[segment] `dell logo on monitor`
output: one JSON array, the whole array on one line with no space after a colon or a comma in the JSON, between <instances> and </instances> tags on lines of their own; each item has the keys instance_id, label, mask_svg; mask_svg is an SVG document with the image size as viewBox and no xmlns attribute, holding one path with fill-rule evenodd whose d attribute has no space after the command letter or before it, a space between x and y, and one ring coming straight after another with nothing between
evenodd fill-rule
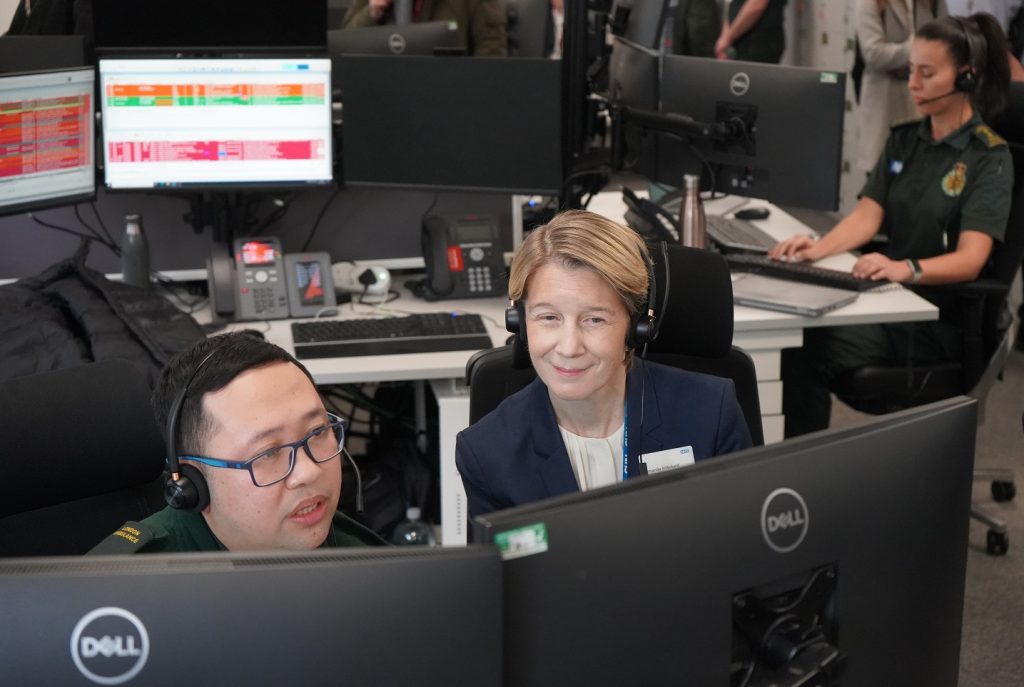
<instances>
[{"instance_id":1,"label":"dell logo on monitor","mask_svg":"<svg viewBox=\"0 0 1024 687\"><path fill-rule=\"evenodd\" d=\"M749 90L750 84L750 77L745 72L738 72L731 77L729 84L730 91L736 96L742 96Z\"/></svg>"},{"instance_id":2,"label":"dell logo on monitor","mask_svg":"<svg viewBox=\"0 0 1024 687\"><path fill-rule=\"evenodd\" d=\"M794 490L787 488L778 488L765 499L761 512L761 527L764 538L769 547L780 553L787 553L798 547L806 535L809 523L809 516L806 504L801 496Z\"/></svg>"},{"instance_id":3,"label":"dell logo on monitor","mask_svg":"<svg viewBox=\"0 0 1024 687\"><path fill-rule=\"evenodd\" d=\"M102 607L89 612L78 621L71 635L70 646L72 660L82 675L96 684L107 685L118 685L131 680L143 669L149 654L149 640L147 631L139 618L127 610L115 607Z\"/></svg>"},{"instance_id":4,"label":"dell logo on monitor","mask_svg":"<svg viewBox=\"0 0 1024 687\"><path fill-rule=\"evenodd\" d=\"M392 33L388 39L388 46L390 51L395 54L401 54L405 52L406 46L406 41L403 35L399 33Z\"/></svg>"}]
</instances>

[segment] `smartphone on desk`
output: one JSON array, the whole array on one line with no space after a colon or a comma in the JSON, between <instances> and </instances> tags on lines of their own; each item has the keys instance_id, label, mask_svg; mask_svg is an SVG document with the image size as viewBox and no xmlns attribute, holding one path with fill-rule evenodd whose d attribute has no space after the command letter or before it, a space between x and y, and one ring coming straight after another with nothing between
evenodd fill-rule
<instances>
[{"instance_id":1,"label":"smartphone on desk","mask_svg":"<svg viewBox=\"0 0 1024 687\"><path fill-rule=\"evenodd\" d=\"M422 246L427 277L415 289L416 295L429 300L500 296L506 292L505 269L497 222L494 217L471 215L454 217L450 216L432 215L424 219L422 230Z\"/></svg>"}]
</instances>

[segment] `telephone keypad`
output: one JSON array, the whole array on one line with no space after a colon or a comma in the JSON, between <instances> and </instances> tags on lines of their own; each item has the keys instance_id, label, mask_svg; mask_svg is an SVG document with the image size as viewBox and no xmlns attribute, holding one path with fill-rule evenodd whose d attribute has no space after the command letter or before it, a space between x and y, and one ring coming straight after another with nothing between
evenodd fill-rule
<instances>
[{"instance_id":1,"label":"telephone keypad","mask_svg":"<svg viewBox=\"0 0 1024 687\"><path fill-rule=\"evenodd\" d=\"M471 266L466 270L469 281L469 288L471 292L490 292L493 288L490 268L481 266Z\"/></svg>"}]
</instances>

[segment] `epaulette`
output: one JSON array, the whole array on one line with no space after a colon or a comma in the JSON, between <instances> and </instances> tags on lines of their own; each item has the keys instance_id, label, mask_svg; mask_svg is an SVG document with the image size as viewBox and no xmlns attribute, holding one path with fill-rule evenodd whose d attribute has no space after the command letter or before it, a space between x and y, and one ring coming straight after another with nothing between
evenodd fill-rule
<instances>
[{"instance_id":1,"label":"epaulette","mask_svg":"<svg viewBox=\"0 0 1024 687\"><path fill-rule=\"evenodd\" d=\"M911 126L911 125L916 126L922 122L923 118L918 116L906 119L898 120L891 125L891 129L895 130L896 129L905 128Z\"/></svg>"},{"instance_id":2,"label":"epaulette","mask_svg":"<svg viewBox=\"0 0 1024 687\"><path fill-rule=\"evenodd\" d=\"M88 555L97 554L128 554L137 553L153 540L155 533L154 529L140 522L129 521L90 550Z\"/></svg>"},{"instance_id":3,"label":"epaulette","mask_svg":"<svg viewBox=\"0 0 1024 687\"><path fill-rule=\"evenodd\" d=\"M985 142L988 148L993 148L1007 145L1007 141L986 124L982 123L977 125L973 131L976 136Z\"/></svg>"}]
</instances>

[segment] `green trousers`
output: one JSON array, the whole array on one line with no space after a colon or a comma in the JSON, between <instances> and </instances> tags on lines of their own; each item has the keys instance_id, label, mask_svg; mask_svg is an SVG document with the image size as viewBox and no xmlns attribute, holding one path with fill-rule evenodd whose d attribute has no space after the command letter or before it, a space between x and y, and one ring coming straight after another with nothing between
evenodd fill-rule
<instances>
[{"instance_id":1,"label":"green trousers","mask_svg":"<svg viewBox=\"0 0 1024 687\"><path fill-rule=\"evenodd\" d=\"M782 353L783 407L785 417L785 434L786 438L828 428L831 412L830 384L842 373L870 364L888 365L927 364L960 359L961 339L959 328L942 320L933 322L857 325L853 326L812 328L804 330L804 343L801 348L785 349Z\"/></svg>"}]
</instances>

